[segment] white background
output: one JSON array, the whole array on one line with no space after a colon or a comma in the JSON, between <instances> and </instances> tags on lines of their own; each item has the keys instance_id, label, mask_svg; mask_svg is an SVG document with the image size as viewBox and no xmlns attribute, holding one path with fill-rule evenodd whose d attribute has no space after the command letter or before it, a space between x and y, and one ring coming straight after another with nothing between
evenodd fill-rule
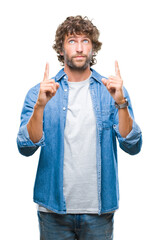
<instances>
[{"instance_id":1,"label":"white background","mask_svg":"<svg viewBox=\"0 0 159 240\"><path fill-rule=\"evenodd\" d=\"M119 149L118 153L119 157L120 207L115 216L114 239L119 240L159 239L158 221L159 211L159 159L158 152L159 148L158 139L159 130L158 125L158 102L159 90L158 85L159 65L159 41L158 28L159 18L157 1L127 0L96 1L82 0L76 1L68 0L64 1L16 0L7 0L0 3L0 30L1 34L0 41L0 101L1 105L0 130L1 151L0 164L0 203L1 235L4 240L14 239L19 240L34 240L39 239L38 221L36 214L36 207L32 200L34 182L38 160L39 151L29 158L21 156L18 152L16 144L16 137L20 122L20 115L25 95L30 88L42 80L46 61L50 63L50 77L54 76L61 68L52 46L57 27L67 16L76 15L88 16L101 32L100 39L103 43L102 49L99 53L97 59L98 63L93 67L104 76L114 75L114 61L118 60L124 84L129 92L131 98L136 119L143 132L143 145L141 153L135 156L130 156Z\"/></svg>"}]
</instances>

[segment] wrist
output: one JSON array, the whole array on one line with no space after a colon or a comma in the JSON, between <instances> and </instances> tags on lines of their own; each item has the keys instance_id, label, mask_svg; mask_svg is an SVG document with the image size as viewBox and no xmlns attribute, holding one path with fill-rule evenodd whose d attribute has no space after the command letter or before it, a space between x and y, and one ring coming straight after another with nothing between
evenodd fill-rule
<instances>
[{"instance_id":1,"label":"wrist","mask_svg":"<svg viewBox=\"0 0 159 240\"><path fill-rule=\"evenodd\" d=\"M123 99L116 101L115 102L119 105L123 104L127 101L126 100L124 97Z\"/></svg>"},{"instance_id":2,"label":"wrist","mask_svg":"<svg viewBox=\"0 0 159 240\"><path fill-rule=\"evenodd\" d=\"M37 99L36 105L35 103L34 109L44 110L45 106L46 105L41 104Z\"/></svg>"},{"instance_id":3,"label":"wrist","mask_svg":"<svg viewBox=\"0 0 159 240\"><path fill-rule=\"evenodd\" d=\"M129 104L127 99L125 98L124 97L124 101L120 101L120 104L119 102L115 102L115 107L118 109L122 109L127 108L127 107Z\"/></svg>"}]
</instances>

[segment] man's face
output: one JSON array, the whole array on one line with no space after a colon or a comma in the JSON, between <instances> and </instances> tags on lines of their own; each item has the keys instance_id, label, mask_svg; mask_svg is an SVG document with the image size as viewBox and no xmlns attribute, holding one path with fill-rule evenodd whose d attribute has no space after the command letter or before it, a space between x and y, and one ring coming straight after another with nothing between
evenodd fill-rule
<instances>
[{"instance_id":1,"label":"man's face","mask_svg":"<svg viewBox=\"0 0 159 240\"><path fill-rule=\"evenodd\" d=\"M63 49L64 63L74 70L84 70L89 66L92 59L92 43L90 39L85 35L81 34L83 35L71 35L65 36L64 45Z\"/></svg>"}]
</instances>

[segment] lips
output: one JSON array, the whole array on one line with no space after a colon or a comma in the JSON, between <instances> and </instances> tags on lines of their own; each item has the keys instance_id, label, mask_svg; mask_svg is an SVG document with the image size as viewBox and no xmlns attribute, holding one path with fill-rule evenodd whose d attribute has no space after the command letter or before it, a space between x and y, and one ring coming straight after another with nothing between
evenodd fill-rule
<instances>
[{"instance_id":1,"label":"lips","mask_svg":"<svg viewBox=\"0 0 159 240\"><path fill-rule=\"evenodd\" d=\"M87 56L83 56L79 55L80 56L75 56L72 58L81 59L82 59L86 57Z\"/></svg>"},{"instance_id":2,"label":"lips","mask_svg":"<svg viewBox=\"0 0 159 240\"><path fill-rule=\"evenodd\" d=\"M76 55L73 57L86 57L86 55Z\"/></svg>"}]
</instances>

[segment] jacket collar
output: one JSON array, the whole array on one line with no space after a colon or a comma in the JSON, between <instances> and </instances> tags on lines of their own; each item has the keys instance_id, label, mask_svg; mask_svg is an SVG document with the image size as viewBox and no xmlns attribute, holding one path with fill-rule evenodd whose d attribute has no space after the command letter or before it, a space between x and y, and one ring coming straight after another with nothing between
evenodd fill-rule
<instances>
[{"instance_id":1,"label":"jacket collar","mask_svg":"<svg viewBox=\"0 0 159 240\"><path fill-rule=\"evenodd\" d=\"M91 67L90 69L92 72L91 79L91 83L94 78L97 82L102 83L101 78L102 80L102 76L93 69ZM64 68L62 68L57 74L55 77L56 81L62 80L61 79L65 76L67 76L65 72L64 73Z\"/></svg>"}]
</instances>

